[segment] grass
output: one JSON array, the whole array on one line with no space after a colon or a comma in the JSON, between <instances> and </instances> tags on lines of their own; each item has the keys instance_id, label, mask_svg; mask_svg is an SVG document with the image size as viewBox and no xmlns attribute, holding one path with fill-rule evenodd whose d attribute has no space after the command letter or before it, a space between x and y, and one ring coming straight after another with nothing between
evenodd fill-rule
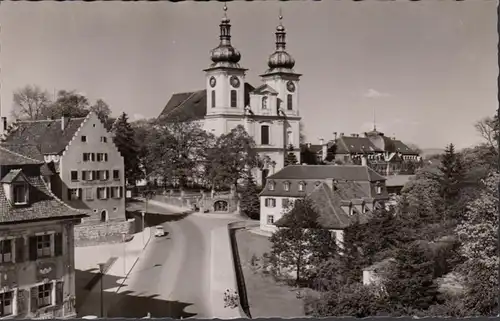
<instances>
[{"instance_id":1,"label":"grass","mask_svg":"<svg viewBox=\"0 0 500 321\"><path fill-rule=\"evenodd\" d=\"M253 318L264 317L303 317L304 313L302 300L296 298L296 290L289 286L277 283L271 276L266 275L252 267L252 261L256 258L261 259L263 254L270 251L271 245L267 237L254 234L246 230L238 230L236 233L236 238L245 281L250 309Z\"/></svg>"}]
</instances>

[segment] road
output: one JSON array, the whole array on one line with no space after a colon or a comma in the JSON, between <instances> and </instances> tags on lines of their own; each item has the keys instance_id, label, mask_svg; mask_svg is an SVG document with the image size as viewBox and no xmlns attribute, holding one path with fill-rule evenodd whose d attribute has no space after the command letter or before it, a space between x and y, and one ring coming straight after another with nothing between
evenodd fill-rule
<instances>
[{"instance_id":1,"label":"road","mask_svg":"<svg viewBox=\"0 0 500 321\"><path fill-rule=\"evenodd\" d=\"M141 318L150 313L152 317L159 317L186 318L190 317L203 318L210 318L209 293L210 231L214 228L228 223L228 219L221 219L205 218L194 215L182 216L170 213L164 208L149 204L147 213L155 213L159 215L149 215L146 219L146 225L163 225L164 229L168 234L159 238L153 238L127 280L125 292L121 291L113 307L108 312L108 317L120 317Z\"/></svg>"}]
</instances>

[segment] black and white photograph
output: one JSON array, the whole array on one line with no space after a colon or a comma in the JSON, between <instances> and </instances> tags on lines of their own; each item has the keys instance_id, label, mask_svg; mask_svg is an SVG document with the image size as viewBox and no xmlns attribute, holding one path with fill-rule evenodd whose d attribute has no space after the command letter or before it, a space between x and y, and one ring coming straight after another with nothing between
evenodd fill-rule
<instances>
[{"instance_id":1,"label":"black and white photograph","mask_svg":"<svg viewBox=\"0 0 500 321\"><path fill-rule=\"evenodd\" d=\"M219 319L251 318L394 317L463 317L500 315L499 213L500 145L498 78L498 0L430 0L214 1L1 1L0 10L0 319L132 318Z\"/></svg>"}]
</instances>

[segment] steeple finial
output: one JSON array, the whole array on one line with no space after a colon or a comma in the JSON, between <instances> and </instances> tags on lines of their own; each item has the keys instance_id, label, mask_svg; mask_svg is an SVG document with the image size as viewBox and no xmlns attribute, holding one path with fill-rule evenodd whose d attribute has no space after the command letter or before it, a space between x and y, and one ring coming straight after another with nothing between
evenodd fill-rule
<instances>
[{"instance_id":1,"label":"steeple finial","mask_svg":"<svg viewBox=\"0 0 500 321\"><path fill-rule=\"evenodd\" d=\"M223 12L224 10L224 17L227 18L227 8L228 10L226 3L226 1L224 1Z\"/></svg>"}]
</instances>

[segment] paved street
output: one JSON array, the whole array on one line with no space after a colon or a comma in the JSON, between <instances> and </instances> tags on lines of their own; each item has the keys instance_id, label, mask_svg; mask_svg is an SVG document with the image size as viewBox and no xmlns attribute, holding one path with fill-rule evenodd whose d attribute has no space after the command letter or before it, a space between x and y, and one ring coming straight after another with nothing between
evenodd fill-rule
<instances>
[{"instance_id":1,"label":"paved street","mask_svg":"<svg viewBox=\"0 0 500 321\"><path fill-rule=\"evenodd\" d=\"M149 311L152 317L168 317L179 318L183 317L210 318L209 277L210 233L212 229L222 225L226 225L235 219L206 218L195 215L184 216L173 214L166 208L149 204L147 211L160 214L146 218L146 225L154 225L166 220L162 225L168 234L164 237L152 239L144 254L130 275L124 287L120 290L115 304L108 312L108 317L145 317Z\"/></svg>"}]
</instances>

